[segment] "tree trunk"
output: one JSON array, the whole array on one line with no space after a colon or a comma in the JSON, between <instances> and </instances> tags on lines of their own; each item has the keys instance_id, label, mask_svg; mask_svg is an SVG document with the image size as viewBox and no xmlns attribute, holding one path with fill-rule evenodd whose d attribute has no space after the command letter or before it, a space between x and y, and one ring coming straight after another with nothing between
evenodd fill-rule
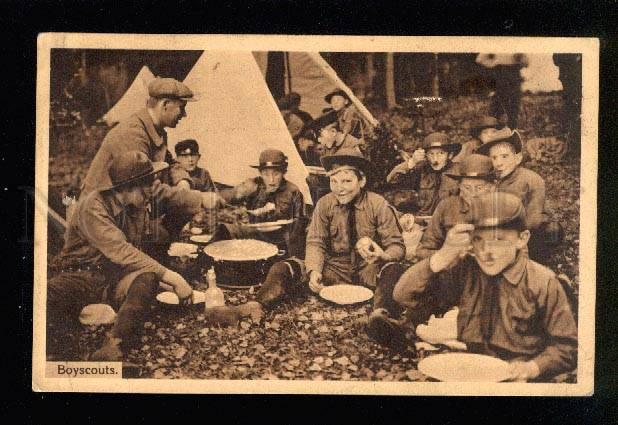
<instances>
[{"instance_id":1,"label":"tree trunk","mask_svg":"<svg viewBox=\"0 0 618 425\"><path fill-rule=\"evenodd\" d=\"M388 110L396 106L396 100L394 78L394 57L393 53L386 53L385 72L385 79L386 103Z\"/></svg>"},{"instance_id":2,"label":"tree trunk","mask_svg":"<svg viewBox=\"0 0 618 425\"><path fill-rule=\"evenodd\" d=\"M365 97L368 98L372 97L374 93L374 78L376 73L374 59L374 53L367 53L366 58L366 74L365 81L366 85L365 90Z\"/></svg>"}]
</instances>

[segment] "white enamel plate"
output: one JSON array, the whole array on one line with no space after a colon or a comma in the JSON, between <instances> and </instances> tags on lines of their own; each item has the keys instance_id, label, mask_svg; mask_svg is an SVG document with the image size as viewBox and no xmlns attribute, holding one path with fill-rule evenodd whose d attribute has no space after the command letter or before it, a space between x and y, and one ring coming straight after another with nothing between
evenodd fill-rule
<instances>
[{"instance_id":1,"label":"white enamel plate","mask_svg":"<svg viewBox=\"0 0 618 425\"><path fill-rule=\"evenodd\" d=\"M508 367L508 363L497 358L485 355L466 353L445 353L430 356L420 361L418 367L420 372L430 377L446 382L501 382L509 378Z\"/></svg>"},{"instance_id":2,"label":"white enamel plate","mask_svg":"<svg viewBox=\"0 0 618 425\"><path fill-rule=\"evenodd\" d=\"M342 305L361 303L370 300L373 296L373 291L363 286L346 284L337 284L339 285L326 286L321 290L319 295L324 299L331 302Z\"/></svg>"}]
</instances>

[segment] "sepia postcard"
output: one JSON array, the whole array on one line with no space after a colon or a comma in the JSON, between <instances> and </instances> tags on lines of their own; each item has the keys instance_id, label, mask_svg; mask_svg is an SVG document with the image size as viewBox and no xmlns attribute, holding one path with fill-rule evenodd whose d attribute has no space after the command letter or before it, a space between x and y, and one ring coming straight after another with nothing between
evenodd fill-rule
<instances>
[{"instance_id":1,"label":"sepia postcard","mask_svg":"<svg viewBox=\"0 0 618 425\"><path fill-rule=\"evenodd\" d=\"M38 36L37 75L35 213L32 386L35 392L418 395L521 395L582 396L594 394L599 40L589 38L82 34L46 33Z\"/></svg>"}]
</instances>

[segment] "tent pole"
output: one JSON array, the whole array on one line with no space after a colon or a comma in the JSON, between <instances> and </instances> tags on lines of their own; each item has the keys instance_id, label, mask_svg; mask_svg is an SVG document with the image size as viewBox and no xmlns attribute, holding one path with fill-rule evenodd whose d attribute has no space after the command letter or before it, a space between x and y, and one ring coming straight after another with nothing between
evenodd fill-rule
<instances>
[{"instance_id":1,"label":"tent pole","mask_svg":"<svg viewBox=\"0 0 618 425\"><path fill-rule=\"evenodd\" d=\"M286 84L285 86L287 90L286 94L291 92L292 90L291 71L290 67L289 52L284 52L284 68L286 75L285 74L286 80Z\"/></svg>"}]
</instances>

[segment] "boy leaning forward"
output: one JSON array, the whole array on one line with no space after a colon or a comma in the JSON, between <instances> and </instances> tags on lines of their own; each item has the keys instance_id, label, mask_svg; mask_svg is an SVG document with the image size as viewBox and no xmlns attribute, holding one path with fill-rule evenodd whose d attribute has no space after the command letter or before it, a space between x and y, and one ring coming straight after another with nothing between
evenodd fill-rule
<instances>
[{"instance_id":1,"label":"boy leaning forward","mask_svg":"<svg viewBox=\"0 0 618 425\"><path fill-rule=\"evenodd\" d=\"M364 285L375 289L374 309L389 316L397 316L402 310L392 299L392 290L404 269L398 261L404 259L405 249L401 232L393 209L383 197L365 189L371 165L357 150L343 149L336 154L323 157L322 162L330 178L331 192L318 201L308 230L305 261L293 258L274 264L270 269L264 284L257 294L256 301L248 303L250 311L272 308L283 300L284 296L301 293L308 290L318 294L324 286L340 283ZM239 306L242 311L247 306Z\"/></svg>"}]
</instances>

